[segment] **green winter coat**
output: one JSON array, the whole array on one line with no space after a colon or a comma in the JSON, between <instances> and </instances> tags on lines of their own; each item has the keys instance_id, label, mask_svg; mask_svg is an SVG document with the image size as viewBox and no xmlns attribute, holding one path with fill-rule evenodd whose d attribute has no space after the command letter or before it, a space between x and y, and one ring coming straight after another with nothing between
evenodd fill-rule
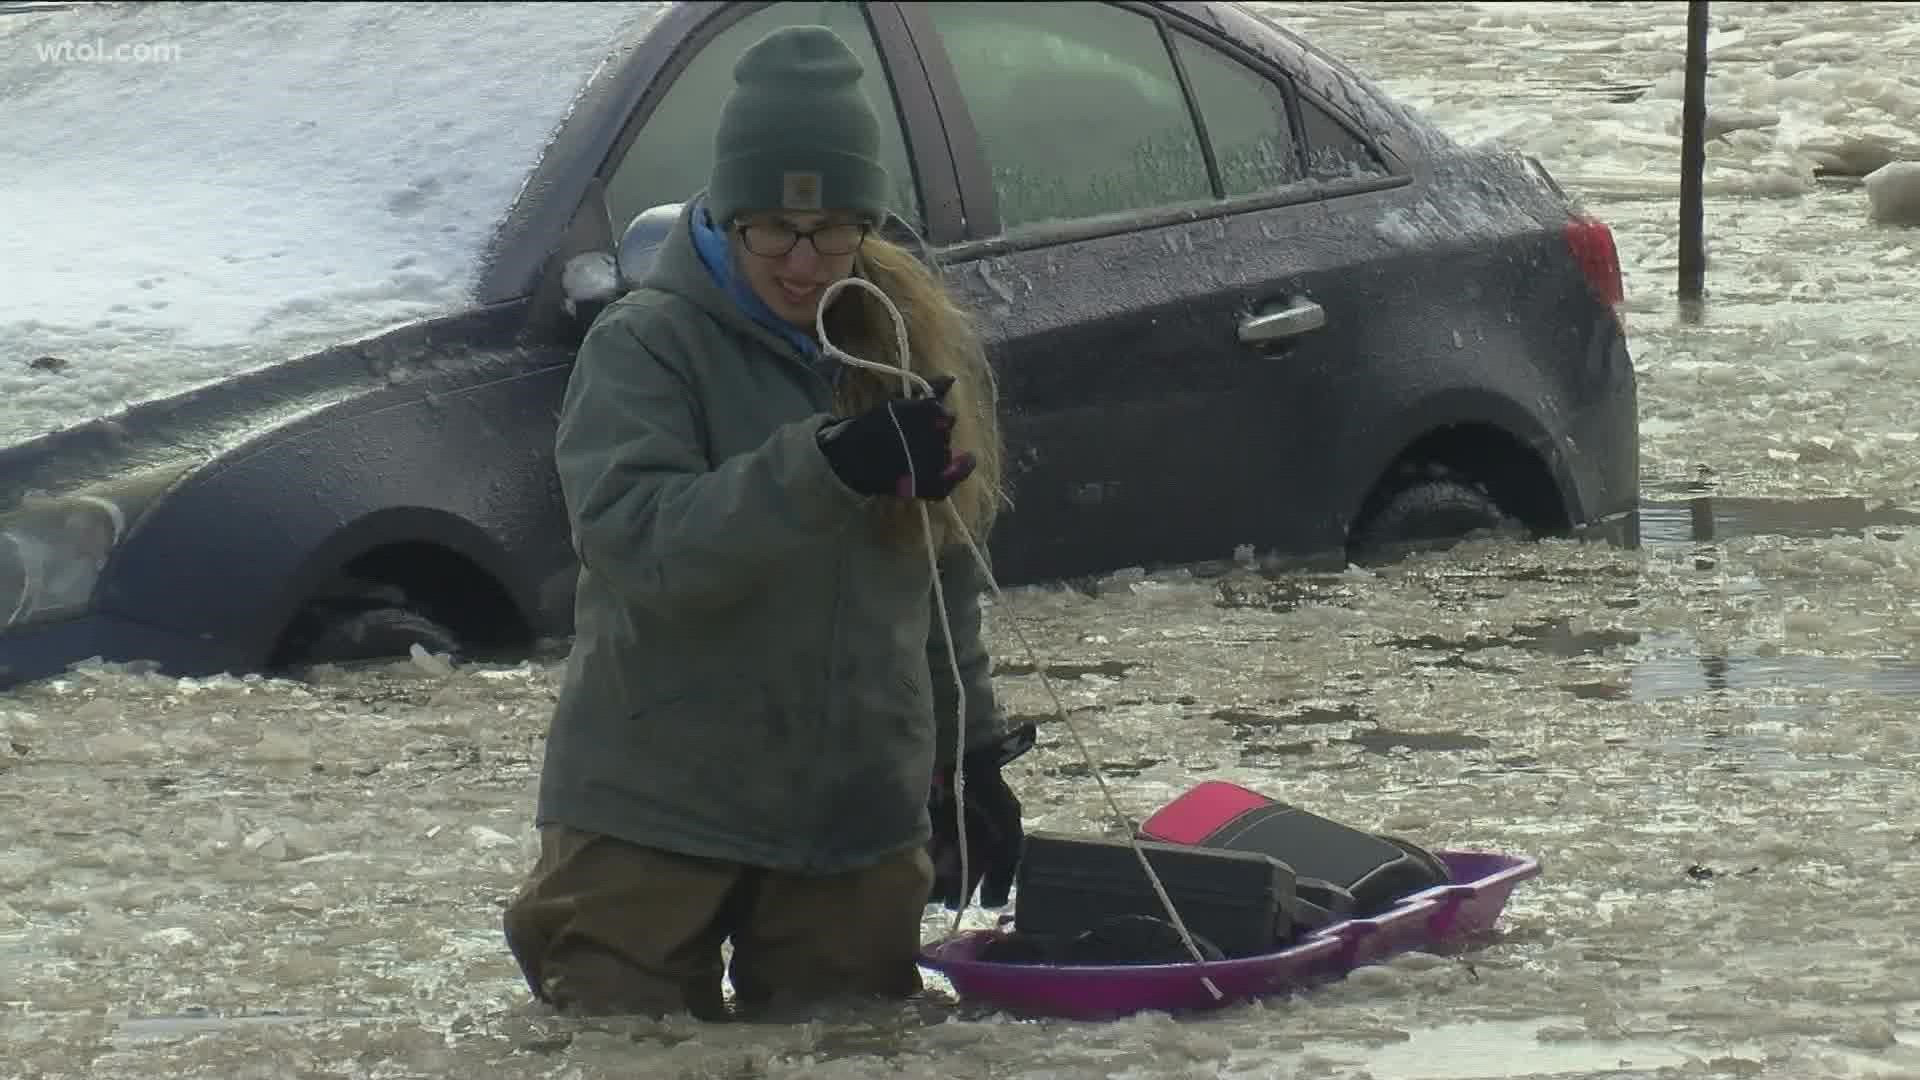
<instances>
[{"instance_id":1,"label":"green winter coat","mask_svg":"<svg viewBox=\"0 0 1920 1080\"><path fill-rule=\"evenodd\" d=\"M601 314L579 350L559 424L555 458L581 565L576 601L576 638L548 739L538 797L537 824L559 823L653 847L797 872L828 873L860 868L927 840L929 779L953 757L955 696L924 545L880 546L867 524L866 499L843 486L816 445L815 433L831 416L828 375L791 344L755 321L715 282L693 245L684 211L646 282ZM980 576L964 546L944 555L942 577L966 690L970 746L1005 734L980 636Z\"/></svg>"}]
</instances>

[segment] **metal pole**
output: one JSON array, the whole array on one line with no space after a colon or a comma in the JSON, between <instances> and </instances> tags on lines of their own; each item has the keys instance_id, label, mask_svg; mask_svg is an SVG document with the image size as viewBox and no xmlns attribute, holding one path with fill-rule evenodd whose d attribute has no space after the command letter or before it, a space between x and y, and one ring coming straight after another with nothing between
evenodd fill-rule
<instances>
[{"instance_id":1,"label":"metal pole","mask_svg":"<svg viewBox=\"0 0 1920 1080\"><path fill-rule=\"evenodd\" d=\"M1706 106L1705 97L1707 66L1706 47L1709 25L1707 0L1689 0L1687 49L1684 75L1683 136L1679 220L1679 297L1684 302L1697 304L1703 299L1705 262L1703 247L1703 185Z\"/></svg>"}]
</instances>

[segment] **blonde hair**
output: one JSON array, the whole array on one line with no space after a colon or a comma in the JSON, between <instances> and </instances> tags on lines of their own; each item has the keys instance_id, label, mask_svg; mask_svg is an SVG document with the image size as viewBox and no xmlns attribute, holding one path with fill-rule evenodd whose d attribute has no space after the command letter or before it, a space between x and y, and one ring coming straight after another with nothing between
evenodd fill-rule
<instances>
[{"instance_id":1,"label":"blonde hair","mask_svg":"<svg viewBox=\"0 0 1920 1080\"><path fill-rule=\"evenodd\" d=\"M956 518L985 553L988 534L1004 501L1002 436L998 416L998 386L972 318L956 303L935 273L905 248L870 234L855 260L853 273L876 285L898 308L907 332L908 365L896 353L896 337L892 317L878 300L859 288L842 291L826 314L824 325L833 344L853 355L908 369L928 380L947 374L956 380L944 399L957 418L952 433L953 449L973 453L977 469L941 504L930 506L936 549L964 542L954 526ZM835 404L839 415L857 415L903 392L900 377L848 366L840 375ZM884 495L875 501L875 526L888 542L924 544L916 500Z\"/></svg>"}]
</instances>

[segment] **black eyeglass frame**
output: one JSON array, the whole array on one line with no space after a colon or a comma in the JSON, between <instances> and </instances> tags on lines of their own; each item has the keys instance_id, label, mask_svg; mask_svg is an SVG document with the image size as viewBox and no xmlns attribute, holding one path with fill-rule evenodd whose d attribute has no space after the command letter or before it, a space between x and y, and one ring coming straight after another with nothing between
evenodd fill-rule
<instances>
[{"instance_id":1,"label":"black eyeglass frame","mask_svg":"<svg viewBox=\"0 0 1920 1080\"><path fill-rule=\"evenodd\" d=\"M796 248L802 239L806 239L817 254L824 256L841 256L858 252L874 229L873 223L865 221L825 223L809 230L800 230L785 226L769 226L762 224L757 227L778 229L791 234L791 241L778 250L761 250L755 247L748 234L756 227L754 223L743 223L735 221L733 228L749 253L768 258L783 258ZM823 232L848 228L858 229L858 234L851 244L843 250L836 247L831 250L822 248L816 237Z\"/></svg>"}]
</instances>

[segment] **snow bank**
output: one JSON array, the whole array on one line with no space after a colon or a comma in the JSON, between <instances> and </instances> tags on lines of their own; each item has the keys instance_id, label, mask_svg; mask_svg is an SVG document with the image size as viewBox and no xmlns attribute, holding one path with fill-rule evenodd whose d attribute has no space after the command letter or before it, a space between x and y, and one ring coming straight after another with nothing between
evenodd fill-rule
<instances>
[{"instance_id":1,"label":"snow bank","mask_svg":"<svg viewBox=\"0 0 1920 1080\"><path fill-rule=\"evenodd\" d=\"M0 141L9 174L0 196L0 388L0 445L270 361L278 348L307 340L357 334L458 307L469 297L478 255L586 79L617 40L658 18L660 4L112 4L0 18ZM67 364L31 364L45 354Z\"/></svg>"}]
</instances>

